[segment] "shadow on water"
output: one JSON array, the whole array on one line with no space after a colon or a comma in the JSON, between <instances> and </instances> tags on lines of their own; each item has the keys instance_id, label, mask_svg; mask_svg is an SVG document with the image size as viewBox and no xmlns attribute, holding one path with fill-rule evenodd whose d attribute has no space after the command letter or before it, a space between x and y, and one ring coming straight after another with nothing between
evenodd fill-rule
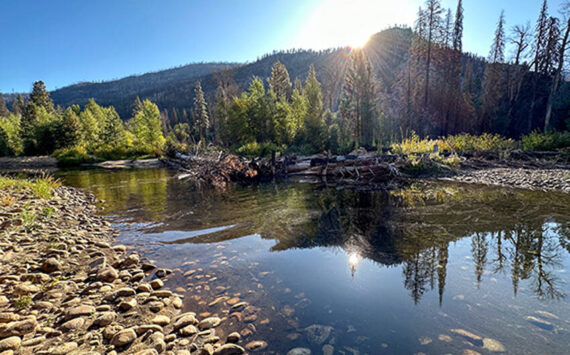
<instances>
[{"instance_id":1,"label":"shadow on water","mask_svg":"<svg viewBox=\"0 0 570 355\"><path fill-rule=\"evenodd\" d=\"M517 338L523 334L544 337L555 353L564 348L564 335L568 335L568 274L570 246L570 194L530 191L436 182L419 182L397 191L367 191L323 188L318 185L281 182L257 186L233 186L225 191L198 189L188 182L176 180L168 170L152 169L111 171L73 171L61 173L66 183L93 191L122 231L121 242L140 246L151 257L180 270L177 284L187 288L196 302L190 305L208 313L229 311L210 307L204 291L211 289L212 300L221 295L244 299L261 307L259 320L250 323L280 352L295 346L305 346L320 352L322 344L328 344L349 353L356 348L365 353L377 353L459 351L465 347L461 342L447 342L449 328L467 328L493 335L514 352L531 353L545 346L540 339L527 342L517 351ZM558 313L559 324L533 315L526 322L520 310L547 308ZM332 335L321 342L315 340L307 325L320 323L333 325ZM225 279L225 287L206 283L189 272L197 269L196 274L211 279ZM506 330L485 320L498 315L511 330ZM391 325L374 323L374 317L389 317ZM402 286L411 302L400 299ZM240 325L240 321L230 317L230 326ZM431 338L420 335L439 329ZM262 329L272 318L270 332ZM488 349L471 344L480 353ZM266 274L271 274L270 281L261 281ZM419 337L417 344L403 344ZM297 286L295 298L288 293ZM543 335L545 323L551 331ZM433 292L436 297L422 300ZM380 304L375 292L384 298ZM267 323L257 323L267 316ZM355 297L361 305L352 303Z\"/></svg>"}]
</instances>

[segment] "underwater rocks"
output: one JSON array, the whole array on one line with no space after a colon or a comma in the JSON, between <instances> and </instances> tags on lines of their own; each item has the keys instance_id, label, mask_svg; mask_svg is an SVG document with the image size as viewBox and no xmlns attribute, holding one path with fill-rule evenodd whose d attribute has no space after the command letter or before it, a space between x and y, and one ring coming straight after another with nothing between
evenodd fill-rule
<instances>
[{"instance_id":1,"label":"underwater rocks","mask_svg":"<svg viewBox=\"0 0 570 355\"><path fill-rule=\"evenodd\" d=\"M560 169L528 169L506 168L492 168L494 169L470 170L461 170L456 176L443 178L441 179L472 183L505 186L536 190L559 190L570 193L570 170Z\"/></svg>"}]
</instances>

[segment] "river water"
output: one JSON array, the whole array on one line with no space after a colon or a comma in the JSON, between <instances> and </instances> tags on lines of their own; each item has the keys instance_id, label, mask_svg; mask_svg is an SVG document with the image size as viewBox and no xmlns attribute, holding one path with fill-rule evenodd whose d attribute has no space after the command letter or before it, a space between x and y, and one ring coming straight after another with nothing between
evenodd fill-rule
<instances>
[{"instance_id":1,"label":"river water","mask_svg":"<svg viewBox=\"0 0 570 355\"><path fill-rule=\"evenodd\" d=\"M185 294L185 309L206 316L228 317L216 331L223 339L229 331L242 331L244 344L257 339L269 343L262 352L285 354L293 348L309 348L314 355L333 350L335 354L461 354L469 350L484 354L503 352L511 354L567 354L570 347L570 194L434 182L417 182L404 189L386 192L328 188L320 184L301 182L279 182L254 186L232 186L225 191L214 190L176 179L171 171L160 169L107 171L109 170L63 171L57 174L67 184L93 192L101 202L104 212L121 232L117 240L162 266L177 270L165 285ZM232 310L232 305L244 301L251 306Z\"/></svg>"}]
</instances>

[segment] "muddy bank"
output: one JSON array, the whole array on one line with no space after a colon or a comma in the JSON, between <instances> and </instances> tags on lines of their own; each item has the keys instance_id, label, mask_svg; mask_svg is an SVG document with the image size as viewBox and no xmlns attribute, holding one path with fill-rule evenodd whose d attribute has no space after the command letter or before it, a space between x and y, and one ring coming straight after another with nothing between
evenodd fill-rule
<instances>
[{"instance_id":1,"label":"muddy bank","mask_svg":"<svg viewBox=\"0 0 570 355\"><path fill-rule=\"evenodd\" d=\"M174 275L174 271L158 268L148 261L142 260L139 254L121 245L113 245L113 238L118 234L105 219L95 214L94 198L70 187L57 187L50 198L38 198L32 190L9 187L0 191L0 309L0 354L179 354L238 354L246 352L241 346L232 343L240 342L240 335L234 332L222 340L216 334L216 328L226 321L226 317L213 315L204 319L184 308L182 295L165 288L163 281Z\"/></svg>"}]
</instances>

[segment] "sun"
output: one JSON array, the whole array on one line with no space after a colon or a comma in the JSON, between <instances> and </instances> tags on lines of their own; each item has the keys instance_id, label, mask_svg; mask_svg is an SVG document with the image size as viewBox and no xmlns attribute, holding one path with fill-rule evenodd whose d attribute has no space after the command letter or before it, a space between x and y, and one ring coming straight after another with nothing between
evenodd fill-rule
<instances>
[{"instance_id":1,"label":"sun","mask_svg":"<svg viewBox=\"0 0 570 355\"><path fill-rule=\"evenodd\" d=\"M364 46L372 35L392 25L406 23L413 23L413 16L415 16L415 10L411 8L407 0L398 1L380 0L317 0L318 2L310 14L299 28L294 46L298 48L323 49L349 46L353 48L360 48Z\"/></svg>"}]
</instances>

